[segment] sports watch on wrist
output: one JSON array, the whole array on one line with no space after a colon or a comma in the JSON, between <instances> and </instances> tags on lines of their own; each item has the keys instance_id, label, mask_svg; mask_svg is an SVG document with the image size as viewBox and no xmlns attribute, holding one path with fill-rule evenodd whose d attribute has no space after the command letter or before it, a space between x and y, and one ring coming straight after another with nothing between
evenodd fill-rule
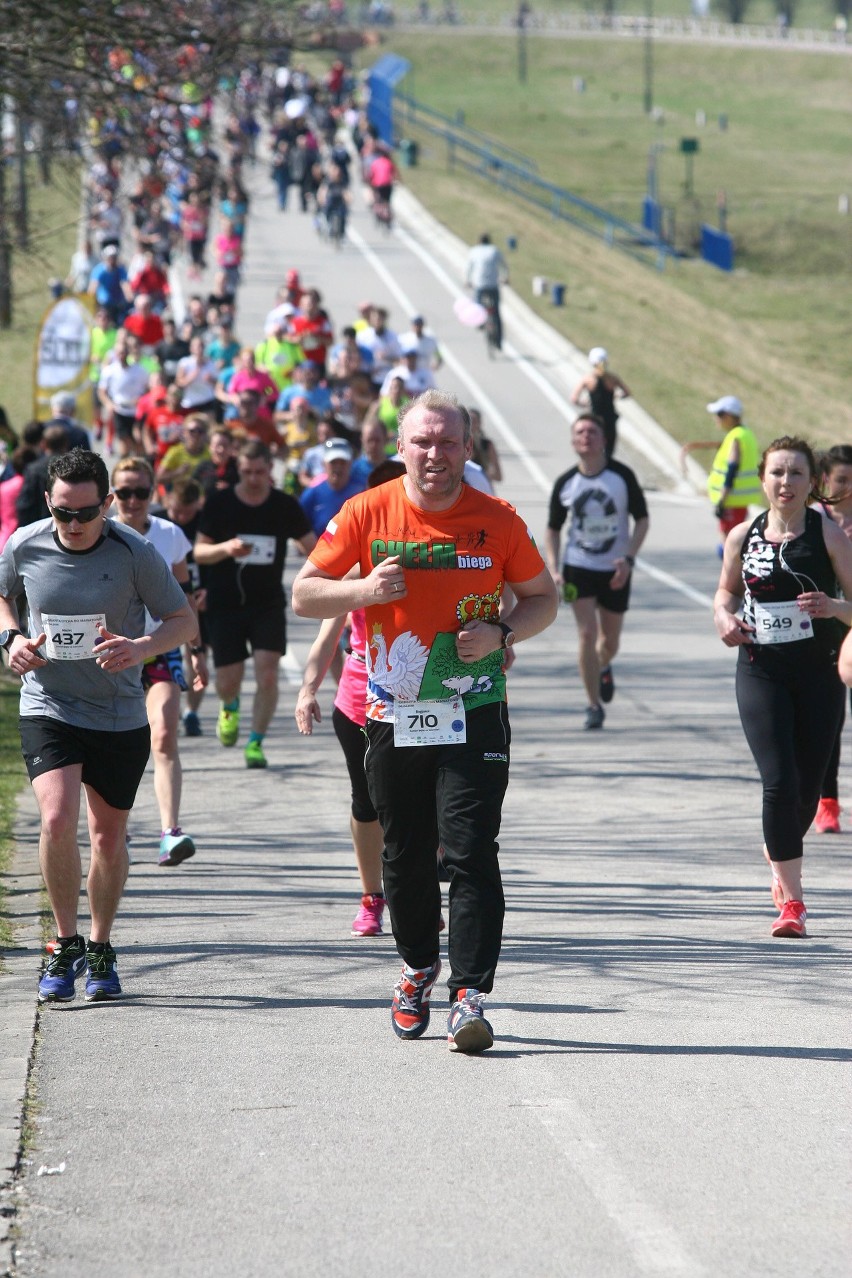
<instances>
[{"instance_id":1,"label":"sports watch on wrist","mask_svg":"<svg viewBox=\"0 0 852 1278\"><path fill-rule=\"evenodd\" d=\"M15 628L11 628L0 631L0 647L7 651L15 637L22 635L22 630Z\"/></svg>"},{"instance_id":2,"label":"sports watch on wrist","mask_svg":"<svg viewBox=\"0 0 852 1278\"><path fill-rule=\"evenodd\" d=\"M513 646L516 638L515 633L507 623L503 622L497 622L502 634L501 649L507 649Z\"/></svg>"}]
</instances>

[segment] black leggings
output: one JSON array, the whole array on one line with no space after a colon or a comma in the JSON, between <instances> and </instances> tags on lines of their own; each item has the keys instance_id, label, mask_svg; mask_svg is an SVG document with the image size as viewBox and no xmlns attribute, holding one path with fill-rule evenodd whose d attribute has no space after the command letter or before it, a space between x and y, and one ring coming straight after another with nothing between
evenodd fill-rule
<instances>
[{"instance_id":1,"label":"black leggings","mask_svg":"<svg viewBox=\"0 0 852 1278\"><path fill-rule=\"evenodd\" d=\"M765 663L759 656L751 664L743 653L736 670L736 693L741 722L763 784L763 834L771 859L780 862L803 857L803 838L815 816L821 788L843 710L845 691L831 660L776 658L781 654L768 654Z\"/></svg>"},{"instance_id":2,"label":"black leggings","mask_svg":"<svg viewBox=\"0 0 852 1278\"><path fill-rule=\"evenodd\" d=\"M504 904L497 845L503 800L509 776L510 729L505 703L495 703L467 712L467 743L443 746L395 747L392 725L368 720L366 768L371 793L384 832L383 879L397 949L404 961L416 969L435 963L439 953L440 890L436 854L439 845L444 849L444 864L450 874L449 987L452 1000L460 987L491 991L501 946Z\"/></svg>"},{"instance_id":3,"label":"black leggings","mask_svg":"<svg viewBox=\"0 0 852 1278\"><path fill-rule=\"evenodd\" d=\"M335 706L332 715L332 723L345 757L351 785L352 799L351 811L353 819L361 823L369 823L379 819L370 798L364 763L367 746L367 739L365 729L351 720L345 713Z\"/></svg>"}]
</instances>

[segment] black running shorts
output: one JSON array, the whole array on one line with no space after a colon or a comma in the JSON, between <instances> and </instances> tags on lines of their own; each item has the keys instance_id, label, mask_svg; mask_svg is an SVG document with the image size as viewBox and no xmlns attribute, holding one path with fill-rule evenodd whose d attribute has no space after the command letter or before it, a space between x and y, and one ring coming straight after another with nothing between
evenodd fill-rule
<instances>
[{"instance_id":1,"label":"black running shorts","mask_svg":"<svg viewBox=\"0 0 852 1278\"><path fill-rule=\"evenodd\" d=\"M245 662L251 652L262 650L283 654L286 650L286 623L283 605L261 608L250 605L241 608L207 610L208 631L215 665L219 667Z\"/></svg>"},{"instance_id":2,"label":"black running shorts","mask_svg":"<svg viewBox=\"0 0 852 1278\"><path fill-rule=\"evenodd\" d=\"M138 788L150 754L150 728L146 726L127 731L101 731L77 727L49 717L22 717L19 721L22 751L30 780L60 768L82 764L82 781L93 788L108 805L118 810L130 810L133 806Z\"/></svg>"},{"instance_id":3,"label":"black running shorts","mask_svg":"<svg viewBox=\"0 0 852 1278\"><path fill-rule=\"evenodd\" d=\"M612 571L601 572L565 564L562 568L562 576L565 583L564 596L568 603L578 599L593 597L601 607L613 613L622 614L628 610L632 576L632 572L626 584L618 590L613 590L610 585Z\"/></svg>"},{"instance_id":4,"label":"black running shorts","mask_svg":"<svg viewBox=\"0 0 852 1278\"><path fill-rule=\"evenodd\" d=\"M137 424L135 416L131 414L123 414L115 411L113 415L113 423L116 437L120 439L127 439L132 438L135 428Z\"/></svg>"}]
</instances>

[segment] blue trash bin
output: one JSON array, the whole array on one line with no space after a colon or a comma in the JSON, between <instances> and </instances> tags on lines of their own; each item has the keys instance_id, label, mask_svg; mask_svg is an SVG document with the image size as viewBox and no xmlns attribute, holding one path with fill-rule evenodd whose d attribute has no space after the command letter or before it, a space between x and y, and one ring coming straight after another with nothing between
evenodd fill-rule
<instances>
[{"instance_id":1,"label":"blue trash bin","mask_svg":"<svg viewBox=\"0 0 852 1278\"><path fill-rule=\"evenodd\" d=\"M554 283L552 286L552 302L554 306L562 306L564 303L565 289L565 285L561 283Z\"/></svg>"}]
</instances>

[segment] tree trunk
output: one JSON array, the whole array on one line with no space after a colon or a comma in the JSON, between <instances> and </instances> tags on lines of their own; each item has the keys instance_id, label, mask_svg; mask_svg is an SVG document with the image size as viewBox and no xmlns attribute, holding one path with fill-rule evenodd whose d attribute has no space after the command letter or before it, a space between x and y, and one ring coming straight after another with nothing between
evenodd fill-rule
<instances>
[{"instance_id":1,"label":"tree trunk","mask_svg":"<svg viewBox=\"0 0 852 1278\"><path fill-rule=\"evenodd\" d=\"M25 122L19 109L16 113L16 141L18 180L17 191L16 225L17 229L17 243L20 248L27 249L29 240L29 231L27 173L27 155L25 147Z\"/></svg>"},{"instance_id":2,"label":"tree trunk","mask_svg":"<svg viewBox=\"0 0 852 1278\"><path fill-rule=\"evenodd\" d=\"M54 138L57 125L49 116L48 118L42 119L39 129L39 144L38 151L41 180L43 185L50 185L52 181L51 163L54 147Z\"/></svg>"},{"instance_id":3,"label":"tree trunk","mask_svg":"<svg viewBox=\"0 0 852 1278\"><path fill-rule=\"evenodd\" d=\"M12 323L12 254L9 227L6 188L6 167L0 156L0 329L9 329Z\"/></svg>"}]
</instances>

